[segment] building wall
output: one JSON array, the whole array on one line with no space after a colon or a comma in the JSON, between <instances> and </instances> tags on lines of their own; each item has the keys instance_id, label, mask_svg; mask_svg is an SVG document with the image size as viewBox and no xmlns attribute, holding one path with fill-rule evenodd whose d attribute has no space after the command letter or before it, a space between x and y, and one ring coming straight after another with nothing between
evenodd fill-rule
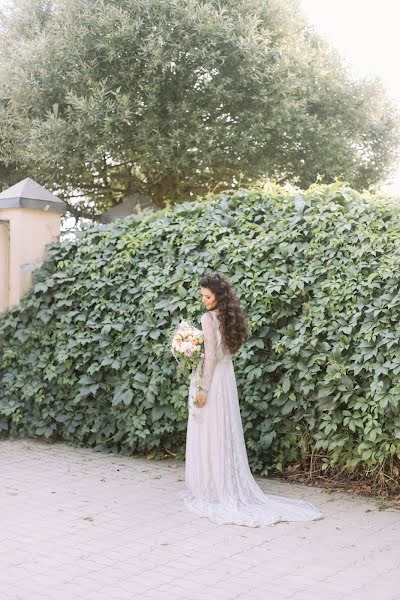
<instances>
[{"instance_id":1,"label":"building wall","mask_svg":"<svg viewBox=\"0 0 400 600\"><path fill-rule=\"evenodd\" d=\"M8 254L9 272L9 290L8 307L18 304L22 295L32 286L32 272L36 267L46 256L45 245L58 240L60 232L60 213L47 212L40 210L21 208L0 208L0 221L9 220L9 250ZM7 254L4 229L0 243L0 297L0 310L4 310L6 291L6 254Z\"/></svg>"}]
</instances>

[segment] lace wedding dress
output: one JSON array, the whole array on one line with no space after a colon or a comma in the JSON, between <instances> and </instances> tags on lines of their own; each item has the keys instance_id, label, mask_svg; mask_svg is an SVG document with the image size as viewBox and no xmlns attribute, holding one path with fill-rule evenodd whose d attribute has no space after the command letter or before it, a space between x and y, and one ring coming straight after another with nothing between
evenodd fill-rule
<instances>
[{"instance_id":1,"label":"lace wedding dress","mask_svg":"<svg viewBox=\"0 0 400 600\"><path fill-rule=\"evenodd\" d=\"M191 376L188 403L189 413L187 429L185 467L185 480L184 491L179 494L187 509L218 524L234 524L252 527L258 527L284 521L308 521L323 518L321 512L312 504L303 500L264 493L255 481L249 467L241 419L236 381L231 354L223 347L217 314L213 311L206 311L201 318L202 329L204 336L204 359L200 369L193 370ZM199 408L194 405L197 386L200 382L207 390L207 400L205 405Z\"/></svg>"}]
</instances>

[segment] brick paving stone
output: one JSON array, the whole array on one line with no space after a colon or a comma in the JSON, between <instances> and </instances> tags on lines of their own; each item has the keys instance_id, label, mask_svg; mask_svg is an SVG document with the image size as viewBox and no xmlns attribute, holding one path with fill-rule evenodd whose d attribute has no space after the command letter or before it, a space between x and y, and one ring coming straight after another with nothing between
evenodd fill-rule
<instances>
[{"instance_id":1,"label":"brick paving stone","mask_svg":"<svg viewBox=\"0 0 400 600\"><path fill-rule=\"evenodd\" d=\"M124 457L71 446L61 442L48 444L43 440L0 441L0 470L2 477L0 500L2 523L0 534L0 600L165 600L287 600L400 600L399 572L400 568L400 513L392 508L380 510L375 499L353 497L342 492L328 492L324 489L255 477L263 492L308 500L322 509L325 519L307 523L282 523L260 528L248 528L232 525L218 525L187 511L179 497L184 484L184 463L172 459L156 462L139 457Z\"/></svg>"}]
</instances>

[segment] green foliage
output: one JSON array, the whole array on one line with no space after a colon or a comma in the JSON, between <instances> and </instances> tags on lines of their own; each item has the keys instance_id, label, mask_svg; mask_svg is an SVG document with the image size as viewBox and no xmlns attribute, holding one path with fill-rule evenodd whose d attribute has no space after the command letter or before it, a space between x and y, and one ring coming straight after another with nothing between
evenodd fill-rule
<instances>
[{"instance_id":1,"label":"green foliage","mask_svg":"<svg viewBox=\"0 0 400 600\"><path fill-rule=\"evenodd\" d=\"M126 453L144 452L163 447L184 450L187 409L188 382L177 378L176 363L169 350L171 329L183 318L199 325L202 309L198 279L208 269L225 271L234 284L248 318L251 339L233 356L250 463L254 471L282 470L285 464L304 459L311 452L324 454L323 467L336 467L391 470L400 456L400 308L399 281L400 209L393 201L360 194L340 183L312 187L307 191L272 186L206 197L196 203L170 204L159 213L122 219L111 226L90 229L77 240L50 246L48 258L35 273L34 288L0 320L0 427L11 436L60 437L72 443Z\"/></svg>"},{"instance_id":2,"label":"green foliage","mask_svg":"<svg viewBox=\"0 0 400 600\"><path fill-rule=\"evenodd\" d=\"M0 21L0 186L4 188L29 175L67 200L84 216L97 215L135 191L150 197L161 207L166 197L182 201L213 191L247 186L266 176L281 182L292 181L306 188L320 176L326 184L339 177L361 190L383 179L395 159L398 142L398 111L385 94L379 81L354 80L337 54L321 39L311 32L295 1L281 0L97 0L13 0L14 9Z\"/></svg>"}]
</instances>

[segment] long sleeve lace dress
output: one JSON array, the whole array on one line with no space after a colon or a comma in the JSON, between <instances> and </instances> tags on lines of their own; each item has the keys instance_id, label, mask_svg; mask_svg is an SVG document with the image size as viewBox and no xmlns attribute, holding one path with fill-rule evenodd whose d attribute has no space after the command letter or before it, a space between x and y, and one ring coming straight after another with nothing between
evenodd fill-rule
<instances>
[{"instance_id":1,"label":"long sleeve lace dress","mask_svg":"<svg viewBox=\"0 0 400 600\"><path fill-rule=\"evenodd\" d=\"M233 524L255 527L272 524L283 521L308 521L322 519L322 513L312 504L304 500L263 493L255 480L249 467L242 425L236 381L231 354L223 345L217 314L213 310L202 314L201 322L204 339L204 357L200 372L193 370L191 375L188 402L189 412L187 430L185 466L185 482L184 491L179 494L187 509L218 524ZM194 403L200 384L207 390L207 400L205 405L199 409Z\"/></svg>"}]
</instances>

